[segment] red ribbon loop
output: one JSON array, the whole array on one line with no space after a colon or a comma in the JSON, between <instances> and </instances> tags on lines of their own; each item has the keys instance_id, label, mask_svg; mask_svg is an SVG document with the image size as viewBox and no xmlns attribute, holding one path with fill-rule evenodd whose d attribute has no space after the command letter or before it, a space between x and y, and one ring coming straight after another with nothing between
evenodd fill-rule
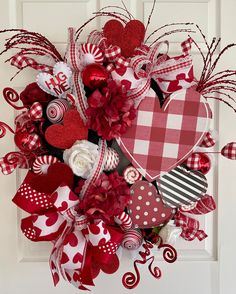
<instances>
[{"instance_id":1,"label":"red ribbon loop","mask_svg":"<svg viewBox=\"0 0 236 294\"><path fill-rule=\"evenodd\" d=\"M169 45L168 41L157 43L152 47L148 50L146 50L131 59L130 64L135 74L138 78L143 79L139 88L132 91L130 93L131 98L140 101L145 97L150 88L151 79L154 79L164 93L171 93L180 89L190 87L192 84L194 78L193 74L193 70L192 59L189 54L191 46L191 38L182 43L182 48L183 54L177 57L169 58L167 54L168 53ZM161 46L166 46L164 52L161 51Z\"/></svg>"},{"instance_id":2,"label":"red ribbon loop","mask_svg":"<svg viewBox=\"0 0 236 294\"><path fill-rule=\"evenodd\" d=\"M216 208L216 204L214 198L211 196L206 194L199 200L197 202L196 206L190 210L186 211L189 213L199 215L206 214L215 210Z\"/></svg>"},{"instance_id":3,"label":"red ribbon loop","mask_svg":"<svg viewBox=\"0 0 236 294\"><path fill-rule=\"evenodd\" d=\"M22 219L21 228L26 237L33 241L53 241L54 243L50 258L50 265L53 278L55 285L59 282L59 273L68 281L78 288L85 288L84 285L93 285L93 280L101 269L108 273L112 273L118 269L119 265L119 261L116 252L121 242L123 235L120 230L113 229L105 224L101 219L92 224L88 223L86 215L81 215L78 211L79 197L72 192L68 186L60 185L57 189L49 198L53 205L50 210L46 209L38 214L37 211L27 218ZM31 211L34 212L33 208Z\"/></svg>"},{"instance_id":4,"label":"red ribbon loop","mask_svg":"<svg viewBox=\"0 0 236 294\"><path fill-rule=\"evenodd\" d=\"M28 168L28 161L26 157L22 153L18 152L11 152L7 154L4 157L0 158L0 168L2 172L4 175L8 175L12 173L17 167L24 168Z\"/></svg>"},{"instance_id":5,"label":"red ribbon loop","mask_svg":"<svg viewBox=\"0 0 236 294\"><path fill-rule=\"evenodd\" d=\"M175 224L177 227L181 227L182 229L181 237L188 241L191 241L195 239L196 237L200 241L204 240L207 236L207 235L204 231L199 229L200 228L200 224L198 220L191 218L178 211L175 216Z\"/></svg>"}]
</instances>

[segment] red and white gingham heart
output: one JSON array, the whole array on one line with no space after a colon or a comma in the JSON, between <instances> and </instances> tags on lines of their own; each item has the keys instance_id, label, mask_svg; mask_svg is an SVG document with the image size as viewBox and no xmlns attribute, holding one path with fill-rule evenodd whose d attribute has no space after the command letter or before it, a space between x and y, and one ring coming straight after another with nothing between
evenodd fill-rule
<instances>
[{"instance_id":1,"label":"red and white gingham heart","mask_svg":"<svg viewBox=\"0 0 236 294\"><path fill-rule=\"evenodd\" d=\"M36 80L37 83L40 88L47 93L48 93L54 96L62 98L66 98L66 96L70 91L72 79L72 72L70 68L66 63L62 62L59 62L54 65L53 70L53 75L50 74L45 72L41 72L37 75Z\"/></svg>"},{"instance_id":2,"label":"red and white gingham heart","mask_svg":"<svg viewBox=\"0 0 236 294\"><path fill-rule=\"evenodd\" d=\"M160 108L159 100L153 90L150 90L147 97L141 102L138 109L137 116L132 125L124 135L116 140L124 153L132 163L147 180L151 182L158 178L161 174L174 168L185 160L194 150L195 146L199 145L208 129L209 121L209 107L204 98L192 88L179 90L169 96L162 107Z\"/></svg>"}]
</instances>

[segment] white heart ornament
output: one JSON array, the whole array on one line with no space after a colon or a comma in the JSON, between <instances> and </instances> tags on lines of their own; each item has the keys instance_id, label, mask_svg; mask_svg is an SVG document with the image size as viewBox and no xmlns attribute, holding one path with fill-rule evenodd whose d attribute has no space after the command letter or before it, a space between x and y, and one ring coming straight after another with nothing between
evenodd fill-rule
<instances>
[{"instance_id":1,"label":"white heart ornament","mask_svg":"<svg viewBox=\"0 0 236 294\"><path fill-rule=\"evenodd\" d=\"M54 96L61 98L66 98L66 95L71 92L72 74L72 72L70 68L66 63L62 62L59 62L54 65L53 70L53 75L49 74L50 73L41 72L37 75L36 80L37 83L40 88L47 93Z\"/></svg>"}]
</instances>

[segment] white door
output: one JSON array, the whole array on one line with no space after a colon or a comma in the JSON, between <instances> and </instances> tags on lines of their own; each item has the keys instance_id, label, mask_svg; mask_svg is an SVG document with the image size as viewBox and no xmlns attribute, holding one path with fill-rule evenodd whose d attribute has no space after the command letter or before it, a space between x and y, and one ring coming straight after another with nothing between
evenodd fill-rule
<instances>
[{"instance_id":1,"label":"white door","mask_svg":"<svg viewBox=\"0 0 236 294\"><path fill-rule=\"evenodd\" d=\"M214 171L209 175L210 191L217 199L218 208L216 212L201 218L201 224L210 237L203 241L186 242L182 241L178 242L177 247L179 258L177 262L170 265L157 260L157 264L162 268L163 277L159 280L154 280L146 269L142 271L141 281L138 287L132 292L141 293L154 291L163 294L169 294L173 292L177 294L187 293L196 294L231 294L236 293L235 275L236 253L235 247L236 237L236 220L235 216L236 204L235 185L236 163L223 158L215 157L216 165ZM30 242L23 237L19 229L19 222L22 215L11 201L23 177L21 173L17 172L9 176L0 175L0 294L17 294L64 293L71 294L80 291L62 281L58 287L54 289L47 261L51 247L47 244L35 244ZM115 5L121 1L113 0L0 0L0 29L11 27L22 27L44 34L62 50L65 48L68 26L78 27L90 17L92 12L106 5ZM179 22L194 22L199 24L209 40L214 36L222 35L222 45L231 42L236 42L235 30L236 26L236 0L161 0L157 3L150 30L166 23ZM219 147L236 139L236 115L228 108L221 104L219 110L216 106L214 123L220 134ZM123 274L127 271L133 270L132 262L124 256L119 272L111 276L102 275L95 281L96 287L92 289L92 293L130 293L122 286L121 279ZM32 81L36 73L31 71L19 76L12 83L8 82L14 71L3 63L4 59L1 56L0 71L0 91L6 86L10 86L20 91L26 83ZM126 0L127 6L131 11L138 18L146 21L152 4L152 0ZM12 125L14 114L10 107L1 98L0 111L0 120ZM0 143L0 157L14 148L12 136L8 134ZM223 67L236 68L236 49L224 58ZM180 35L172 39L173 44L181 39ZM0 47L3 43L3 36L0 36ZM101 23L94 23L93 27L98 27ZM92 25L86 30L91 31Z\"/></svg>"}]
</instances>

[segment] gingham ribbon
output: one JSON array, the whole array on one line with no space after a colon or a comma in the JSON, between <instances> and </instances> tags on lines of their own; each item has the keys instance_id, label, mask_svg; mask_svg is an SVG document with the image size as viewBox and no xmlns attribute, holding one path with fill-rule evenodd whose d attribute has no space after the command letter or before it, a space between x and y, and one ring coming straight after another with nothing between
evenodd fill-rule
<instances>
[{"instance_id":1,"label":"gingham ribbon","mask_svg":"<svg viewBox=\"0 0 236 294\"><path fill-rule=\"evenodd\" d=\"M175 216L175 224L177 227L181 227L182 231L181 235L180 236L185 239L185 240L190 241L194 240L196 238L200 241L204 240L207 236L207 235L204 231L199 229L200 228L200 224L198 220L191 218L178 211Z\"/></svg>"},{"instance_id":2,"label":"gingham ribbon","mask_svg":"<svg viewBox=\"0 0 236 294\"><path fill-rule=\"evenodd\" d=\"M22 143L24 146L26 148L31 151L35 150L41 147L41 140L39 135L35 133L30 134L25 138L23 138Z\"/></svg>"},{"instance_id":3,"label":"gingham ribbon","mask_svg":"<svg viewBox=\"0 0 236 294\"><path fill-rule=\"evenodd\" d=\"M190 210L187 211L187 212L192 214L201 215L206 214L215 210L216 208L216 204L214 198L211 196L206 194L199 200L197 202L196 206ZM181 208L180 211L182 211Z\"/></svg>"},{"instance_id":4,"label":"gingham ribbon","mask_svg":"<svg viewBox=\"0 0 236 294\"><path fill-rule=\"evenodd\" d=\"M118 46L109 46L109 47L105 49L105 56L110 63L111 61L111 63L107 65L106 69L110 72L115 69L115 67L119 68L120 67L127 67L129 66L129 62L121 55L121 48Z\"/></svg>"},{"instance_id":5,"label":"gingham ribbon","mask_svg":"<svg viewBox=\"0 0 236 294\"><path fill-rule=\"evenodd\" d=\"M25 68L30 67L36 70L49 73L53 73L52 72L53 67L43 64L38 63L35 59L31 58L25 56L24 53L16 53L11 59L11 65L16 67L21 70Z\"/></svg>"},{"instance_id":6,"label":"gingham ribbon","mask_svg":"<svg viewBox=\"0 0 236 294\"><path fill-rule=\"evenodd\" d=\"M24 168L28 168L28 163L27 159L22 153L18 152L11 152L7 154L4 157L0 158L0 167L1 171L4 175L8 175L12 173L17 167Z\"/></svg>"},{"instance_id":7,"label":"gingham ribbon","mask_svg":"<svg viewBox=\"0 0 236 294\"><path fill-rule=\"evenodd\" d=\"M73 93L74 97L76 97L76 104L79 114L80 112L81 117L86 124L87 120L86 110L88 106L83 85L81 78L81 68L80 63L79 52L78 47L75 40L75 29L73 28L69 28L68 31L69 37L67 55L67 61L69 64L73 72L73 82L74 86Z\"/></svg>"},{"instance_id":8,"label":"gingham ribbon","mask_svg":"<svg viewBox=\"0 0 236 294\"><path fill-rule=\"evenodd\" d=\"M146 83L143 83L141 87L137 89L131 91L131 98L135 100L138 98L140 102L140 96L144 97L150 88L151 79L153 78L163 90L165 84L173 79L170 75L176 74L176 76L182 73L182 71L187 69L190 70L192 66L192 59L189 54L188 54L191 48L191 44L192 40L190 38L181 44L182 48L183 55L178 58L168 58L167 54L169 46L168 41L160 42L153 45L150 50L145 52L145 54L141 54L136 56L131 59L130 64L134 71L137 77L141 79L146 79ZM163 45L167 47L163 55L157 57L160 53L160 49Z\"/></svg>"},{"instance_id":9,"label":"gingham ribbon","mask_svg":"<svg viewBox=\"0 0 236 294\"><path fill-rule=\"evenodd\" d=\"M99 155L97 161L94 166L89 178L86 180L83 186L80 194L81 198L85 197L89 192L93 184L99 177L103 170L105 161L105 156L107 149L106 141L104 140L100 140L99 145Z\"/></svg>"}]
</instances>

